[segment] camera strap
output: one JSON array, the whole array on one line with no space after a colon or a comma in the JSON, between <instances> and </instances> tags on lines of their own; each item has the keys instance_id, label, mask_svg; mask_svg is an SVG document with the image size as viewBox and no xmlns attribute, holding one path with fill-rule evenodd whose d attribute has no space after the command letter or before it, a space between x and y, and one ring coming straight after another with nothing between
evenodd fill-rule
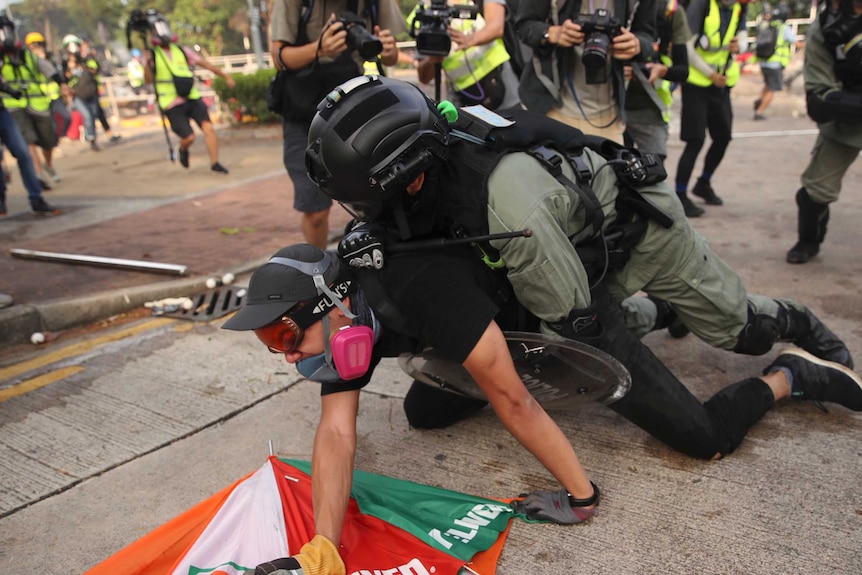
<instances>
[{"instance_id":1,"label":"camera strap","mask_svg":"<svg viewBox=\"0 0 862 575\"><path fill-rule=\"evenodd\" d=\"M634 77L639 81L646 93L662 114L664 114L667 110L667 105L661 100L656 92L654 85L650 83L648 78L637 64L631 66Z\"/></svg>"}]
</instances>

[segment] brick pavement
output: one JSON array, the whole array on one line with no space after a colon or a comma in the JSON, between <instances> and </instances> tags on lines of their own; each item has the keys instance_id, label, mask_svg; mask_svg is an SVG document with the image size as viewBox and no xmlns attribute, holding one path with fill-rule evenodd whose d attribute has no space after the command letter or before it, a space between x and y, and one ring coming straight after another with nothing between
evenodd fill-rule
<instances>
[{"instance_id":1,"label":"brick pavement","mask_svg":"<svg viewBox=\"0 0 862 575\"><path fill-rule=\"evenodd\" d=\"M18 304L35 304L56 299L88 296L99 292L165 281L169 276L157 274L15 258L8 253L11 248L91 255L185 265L189 267L188 275L204 276L232 269L244 263L268 256L288 244L302 241L299 214L292 208L293 194L290 179L284 175L269 178L178 201L140 212L106 220L100 223L48 235L35 239L0 243L0 292L11 294ZM332 212L332 228L336 229L348 221L348 213L336 207Z\"/></svg>"}]
</instances>

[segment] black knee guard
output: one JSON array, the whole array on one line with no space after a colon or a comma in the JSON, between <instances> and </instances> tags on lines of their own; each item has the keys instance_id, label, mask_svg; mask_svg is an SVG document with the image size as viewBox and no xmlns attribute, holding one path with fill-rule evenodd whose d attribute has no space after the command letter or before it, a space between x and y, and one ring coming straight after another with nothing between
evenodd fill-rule
<instances>
[{"instance_id":1,"label":"black knee guard","mask_svg":"<svg viewBox=\"0 0 862 575\"><path fill-rule=\"evenodd\" d=\"M762 314L756 314L749 306L748 311L748 320L738 338L734 352L749 355L762 355L770 351L782 332L781 320Z\"/></svg>"}]
</instances>

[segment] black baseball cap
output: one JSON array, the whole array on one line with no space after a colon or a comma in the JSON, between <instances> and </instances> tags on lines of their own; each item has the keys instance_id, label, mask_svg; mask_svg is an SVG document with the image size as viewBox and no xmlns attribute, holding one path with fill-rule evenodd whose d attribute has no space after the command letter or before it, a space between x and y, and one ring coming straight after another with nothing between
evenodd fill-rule
<instances>
[{"instance_id":1,"label":"black baseball cap","mask_svg":"<svg viewBox=\"0 0 862 575\"><path fill-rule=\"evenodd\" d=\"M313 276L293 267L277 262L281 258L311 264L312 269L319 270L328 286L333 284L341 277L342 265L336 253L327 252L308 244L297 244L282 249L272 256L269 262L257 269L251 276L246 299L241 309L221 327L225 329L242 331L257 329L277 320L298 304L321 297L313 281Z\"/></svg>"}]
</instances>

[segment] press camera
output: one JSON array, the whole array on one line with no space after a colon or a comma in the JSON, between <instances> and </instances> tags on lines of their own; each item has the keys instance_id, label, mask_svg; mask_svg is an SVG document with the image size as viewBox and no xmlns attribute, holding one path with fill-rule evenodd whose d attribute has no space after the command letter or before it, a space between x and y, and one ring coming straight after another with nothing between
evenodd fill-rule
<instances>
[{"instance_id":1,"label":"press camera","mask_svg":"<svg viewBox=\"0 0 862 575\"><path fill-rule=\"evenodd\" d=\"M149 9L145 12L139 9L134 9L130 14L129 20L127 24L127 33L134 31L145 35L153 26L160 16L157 10L153 9Z\"/></svg>"},{"instance_id":2,"label":"press camera","mask_svg":"<svg viewBox=\"0 0 862 575\"><path fill-rule=\"evenodd\" d=\"M336 22L341 24L348 34L346 39L348 50L356 50L363 59L367 61L374 61L382 51L382 42L375 36L367 31L365 21L355 14L346 10Z\"/></svg>"},{"instance_id":3,"label":"press camera","mask_svg":"<svg viewBox=\"0 0 862 575\"><path fill-rule=\"evenodd\" d=\"M583 44L582 62L586 72L586 84L599 84L607 82L607 70L608 52L613 39L622 33L622 24L605 9L598 9L593 14L580 16L576 23L580 25L581 29L585 36Z\"/></svg>"},{"instance_id":4,"label":"press camera","mask_svg":"<svg viewBox=\"0 0 862 575\"><path fill-rule=\"evenodd\" d=\"M424 0L420 2L411 25L410 34L416 41L416 50L419 54L427 56L447 56L451 48L451 40L448 30L451 19L456 18L467 20L475 20L479 13L478 7L471 5L463 5L449 6L445 0L431 0L430 7Z\"/></svg>"}]
</instances>

